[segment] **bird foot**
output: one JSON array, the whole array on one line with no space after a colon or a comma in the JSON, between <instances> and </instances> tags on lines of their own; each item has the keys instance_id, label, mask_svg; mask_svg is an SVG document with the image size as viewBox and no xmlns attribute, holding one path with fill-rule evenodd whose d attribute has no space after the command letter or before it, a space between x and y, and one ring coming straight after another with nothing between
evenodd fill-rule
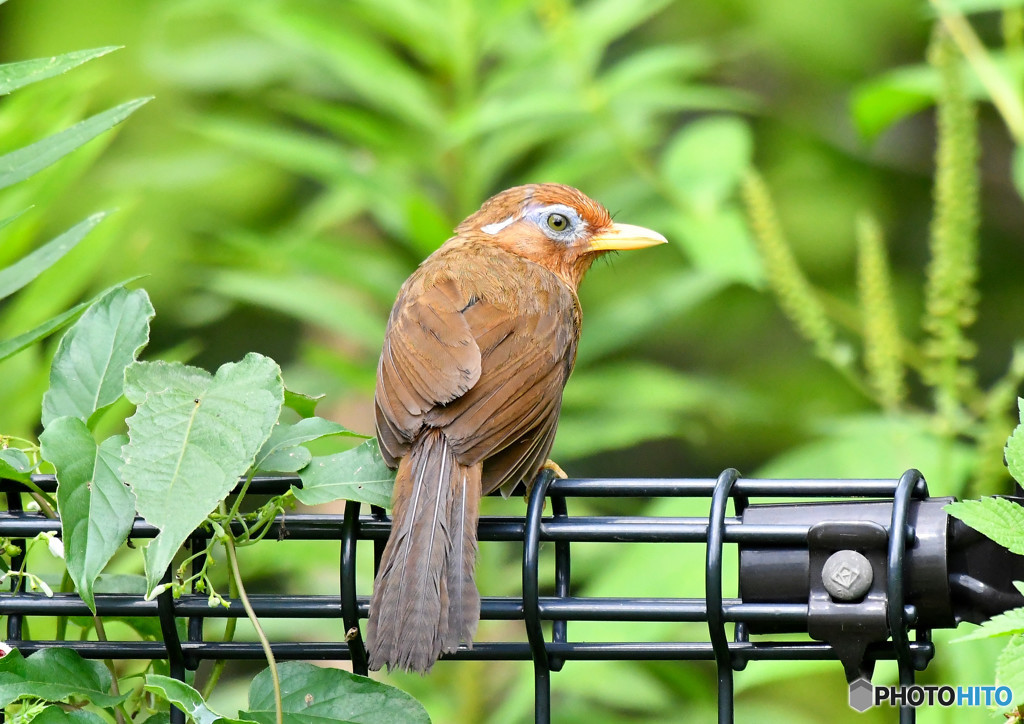
<instances>
[{"instance_id":1,"label":"bird foot","mask_svg":"<svg viewBox=\"0 0 1024 724\"><path fill-rule=\"evenodd\" d=\"M541 470L551 470L555 476L561 479L566 479L569 477L566 473L557 463L550 459L547 459L541 467Z\"/></svg>"}]
</instances>

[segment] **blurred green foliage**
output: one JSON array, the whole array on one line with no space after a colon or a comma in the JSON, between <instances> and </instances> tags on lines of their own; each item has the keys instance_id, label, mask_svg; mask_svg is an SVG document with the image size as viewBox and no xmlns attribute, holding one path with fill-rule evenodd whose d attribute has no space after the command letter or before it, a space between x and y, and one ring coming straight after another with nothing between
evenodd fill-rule
<instances>
[{"instance_id":1,"label":"blurred green foliage","mask_svg":"<svg viewBox=\"0 0 1024 724\"><path fill-rule=\"evenodd\" d=\"M401 280L486 196L514 183L551 180L577 185L625 220L665 232L673 246L597 265L583 285L584 332L553 456L574 475L713 476L728 465L753 475L897 477L908 466L921 467L936 494L1007 489L997 447L967 446L963 427L936 427L931 387L898 371L908 360L891 345L935 310L923 282L930 257L935 119L928 109L942 93L942 68L925 57L937 11L919 0L746 0L698 1L430 0L203 0L66 3L55 0L15 0L0 7L0 62L44 57L82 48L124 45L124 49L57 80L31 85L0 101L0 153L25 146L133 96L156 95L116 137L108 134L0 195L0 219L33 206L3 229L0 250L8 263L102 207L120 209L0 312L0 339L6 339L126 277L142 274L157 311L149 357L190 360L210 370L254 350L275 357L296 389L328 393L319 413L356 430L370 431L373 372L386 316ZM954 53L968 99L979 101L976 234L977 320L970 329L972 385L1010 404L975 410L966 431L977 440L1005 440L1019 380L1004 376L1019 334L1022 207L1013 179L1024 177L1012 115L984 101L994 96L983 71ZM709 665L572 663L553 680L559 722L713 721L715 680ZM395 677L440 722L529 721L533 693L526 663L440 664L427 679ZM891 720L888 711L860 717L846 708L841 668L771 662L737 674L739 721ZM582 546L574 550L574 585L589 595L700 595L700 552L653 547L629 552ZM752 163L758 168L788 257L806 283L796 293L820 306L817 358L767 291L777 272L745 224L736 188ZM34 437L53 343L31 348L0 365L0 430ZM259 585L331 593L334 555L312 543L289 545L296 558L283 559L269 544L244 551L242 567ZM997 69L1019 95L1024 67L1023 2L944 2L968 12ZM947 651L941 642L929 681L986 683L992 654L979 646ZM483 546L479 579L484 594L513 592L518 564L515 548ZM685 627L634 625L614 635L703 637ZM659 501L644 512L666 515L702 514L686 501ZM270 621L270 637L319 637L294 622ZM484 624L481 635L522 635L515 624ZM852 383L844 364L862 359L868 384ZM518 513L516 501L488 501L484 512ZM599 640L602 627L579 624L570 634ZM361 591L369 591L372 563L363 550ZM215 695L229 700L246 682L225 682ZM926 711L921 721L945 721L953 713ZM678 591L666 589L666 571L678 571ZM115 573L139 563L123 556Z\"/></svg>"}]
</instances>

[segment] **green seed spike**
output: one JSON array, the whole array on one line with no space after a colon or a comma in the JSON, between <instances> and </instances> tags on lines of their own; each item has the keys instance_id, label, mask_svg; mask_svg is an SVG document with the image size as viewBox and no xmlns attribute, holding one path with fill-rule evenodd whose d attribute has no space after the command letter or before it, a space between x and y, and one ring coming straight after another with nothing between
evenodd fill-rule
<instances>
[{"instance_id":1,"label":"green seed spike","mask_svg":"<svg viewBox=\"0 0 1024 724\"><path fill-rule=\"evenodd\" d=\"M902 360L903 344L893 294L888 255L881 229L873 217L865 213L857 221L857 246L858 252L857 281L861 312L864 343L864 360L870 386L884 409L891 411L898 409L906 397L905 372Z\"/></svg>"},{"instance_id":2,"label":"green seed spike","mask_svg":"<svg viewBox=\"0 0 1024 724\"><path fill-rule=\"evenodd\" d=\"M924 378L935 390L938 411L949 429L955 429L964 393L974 385L973 372L960 363L975 356L975 347L963 333L975 320L978 293L976 289L978 246L977 238L979 181L975 110L967 95L960 67L960 56L952 39L939 27L929 49L929 61L940 73L941 85L937 114L938 132L934 194L935 207L931 229L930 252L925 293L925 313L922 323L926 336Z\"/></svg>"},{"instance_id":3,"label":"green seed spike","mask_svg":"<svg viewBox=\"0 0 1024 724\"><path fill-rule=\"evenodd\" d=\"M845 366L846 362L836 341L836 330L827 316L823 305L800 268L783 234L771 196L762 177L751 169L743 180L742 194L755 241L764 266L769 284L778 298L781 308L803 337L812 343L818 355L840 366Z\"/></svg>"}]
</instances>

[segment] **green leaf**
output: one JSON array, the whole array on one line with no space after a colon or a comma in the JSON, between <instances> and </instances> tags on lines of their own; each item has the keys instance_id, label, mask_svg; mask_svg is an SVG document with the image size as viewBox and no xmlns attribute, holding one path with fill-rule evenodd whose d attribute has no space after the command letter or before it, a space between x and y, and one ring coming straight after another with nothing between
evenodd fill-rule
<instances>
[{"instance_id":1,"label":"green leaf","mask_svg":"<svg viewBox=\"0 0 1024 724\"><path fill-rule=\"evenodd\" d=\"M112 680L110 672L101 662L85 660L73 650L62 648L46 648L24 659L19 651L15 650L0 659L0 708L22 698L36 697L53 702L63 701L73 697L78 700L85 700L101 707L114 706L128 698L129 692L115 697L109 693Z\"/></svg>"},{"instance_id":2,"label":"green leaf","mask_svg":"<svg viewBox=\"0 0 1024 724\"><path fill-rule=\"evenodd\" d=\"M1004 449L1004 457L1008 470L1017 482L1024 485L1024 422L1021 422L1014 430L1008 439ZM1018 398L1018 407L1020 419L1024 420L1024 398Z\"/></svg>"},{"instance_id":3,"label":"green leaf","mask_svg":"<svg viewBox=\"0 0 1024 724\"><path fill-rule=\"evenodd\" d=\"M138 512L161 531L145 550L146 571L150 589L156 586L180 545L237 484L239 477L253 464L256 454L269 437L280 414L284 393L280 369L272 359L251 352L239 362L222 365L213 376L201 369L177 363L135 362L125 372L125 395L139 408L128 421L130 441L123 449L122 479L136 492Z\"/></svg>"},{"instance_id":4,"label":"green leaf","mask_svg":"<svg viewBox=\"0 0 1024 724\"><path fill-rule=\"evenodd\" d=\"M959 490L973 468L972 450L963 443L949 444L935 433L927 419L908 415L904 417L881 414L871 414L830 420L821 437L782 453L756 471L756 477L775 478L818 478L822 477L879 478L896 478L906 470L925 461L943 460L943 465L926 471L933 494L943 491ZM872 450L872 455L865 455L864 450Z\"/></svg>"},{"instance_id":5,"label":"green leaf","mask_svg":"<svg viewBox=\"0 0 1024 724\"><path fill-rule=\"evenodd\" d=\"M652 328L664 329L669 315L680 315L702 303L722 289L725 283L721 277L691 271L672 274L652 281L645 289L635 289L615 297L614 302L592 310L588 309L577 357L590 363L598 358L629 347L640 339Z\"/></svg>"},{"instance_id":6,"label":"green leaf","mask_svg":"<svg viewBox=\"0 0 1024 724\"><path fill-rule=\"evenodd\" d=\"M960 11L965 14L969 14L1016 8L1024 6L1024 0L945 0L944 7Z\"/></svg>"},{"instance_id":7,"label":"green leaf","mask_svg":"<svg viewBox=\"0 0 1024 724\"><path fill-rule=\"evenodd\" d=\"M5 298L27 285L77 245L108 213L101 212L92 215L13 264L0 270L0 299Z\"/></svg>"},{"instance_id":8,"label":"green leaf","mask_svg":"<svg viewBox=\"0 0 1024 724\"><path fill-rule=\"evenodd\" d=\"M898 121L931 105L934 101L939 86L938 77L930 66L921 65L896 69L883 74L862 85L855 90L851 100L851 113L857 129L864 138L870 140Z\"/></svg>"},{"instance_id":9,"label":"green leaf","mask_svg":"<svg viewBox=\"0 0 1024 724\"><path fill-rule=\"evenodd\" d=\"M995 497L987 497L979 500L967 500L948 504L944 510L1015 554L1024 555L1024 507L1008 499Z\"/></svg>"},{"instance_id":10,"label":"green leaf","mask_svg":"<svg viewBox=\"0 0 1024 724\"><path fill-rule=\"evenodd\" d=\"M157 694L182 710L197 724L243 724L243 720L227 718L215 713L209 708L199 692L187 684L173 678L156 674L146 674L144 687L146 691Z\"/></svg>"},{"instance_id":11,"label":"green leaf","mask_svg":"<svg viewBox=\"0 0 1024 724\"><path fill-rule=\"evenodd\" d=\"M284 398L284 405L297 413L304 418L314 417L316 407L319 401L326 396L322 394L314 396L302 393L294 392L286 388Z\"/></svg>"},{"instance_id":12,"label":"green leaf","mask_svg":"<svg viewBox=\"0 0 1024 724\"><path fill-rule=\"evenodd\" d=\"M338 435L363 438L367 437L351 431L340 424L317 417L305 418L294 424L279 423L256 457L255 468L262 472L294 473L310 463L313 454L301 444L327 436Z\"/></svg>"},{"instance_id":13,"label":"green leaf","mask_svg":"<svg viewBox=\"0 0 1024 724\"><path fill-rule=\"evenodd\" d=\"M689 123L680 130L669 144L662 156L662 171L669 183L686 201L692 208L709 209L716 207L732 194L752 161L753 139L749 126L741 119L734 116L712 116Z\"/></svg>"},{"instance_id":14,"label":"green leaf","mask_svg":"<svg viewBox=\"0 0 1024 724\"><path fill-rule=\"evenodd\" d=\"M735 205L731 203L717 208L676 214L674 220L674 230L666 232L671 241L679 243L695 266L702 271L715 275L726 281L736 281L759 287L765 279L761 259L741 213Z\"/></svg>"},{"instance_id":15,"label":"green leaf","mask_svg":"<svg viewBox=\"0 0 1024 724\"><path fill-rule=\"evenodd\" d=\"M56 76L88 61L107 54L123 46L108 46L100 48L70 52L57 56L9 63L0 65L0 95L5 95L16 89L32 83Z\"/></svg>"},{"instance_id":16,"label":"green leaf","mask_svg":"<svg viewBox=\"0 0 1024 724\"><path fill-rule=\"evenodd\" d=\"M80 303L32 329L13 338L0 343L0 362L25 349L35 342L46 337L62 327L84 309L88 307L114 289L136 280L141 277L135 277L108 288L86 302Z\"/></svg>"},{"instance_id":17,"label":"green leaf","mask_svg":"<svg viewBox=\"0 0 1024 724\"><path fill-rule=\"evenodd\" d=\"M1024 199L1024 147L1018 145L1013 152L1011 164L1012 180L1015 188L1020 196Z\"/></svg>"},{"instance_id":18,"label":"green leaf","mask_svg":"<svg viewBox=\"0 0 1024 724\"><path fill-rule=\"evenodd\" d=\"M134 361L149 339L149 324L155 313L145 289L129 291L118 286L90 307L62 338L51 364L50 386L42 398L42 423L45 428L54 419L70 415L87 422L92 415L120 398L123 393L125 368Z\"/></svg>"},{"instance_id":19,"label":"green leaf","mask_svg":"<svg viewBox=\"0 0 1024 724\"><path fill-rule=\"evenodd\" d=\"M303 724L318 724L324 722L341 722L355 724L429 724L430 720L423 706L409 695L394 687L335 668L321 668L305 662L286 662L278 665L283 708L287 720ZM248 720L269 724L275 722L275 708L272 682L269 671L265 669L254 678L249 690L249 710L239 714Z\"/></svg>"},{"instance_id":20,"label":"green leaf","mask_svg":"<svg viewBox=\"0 0 1024 724\"><path fill-rule=\"evenodd\" d=\"M1014 692L1012 706L1016 707L1024 702L1024 636L1014 635L999 656L996 663L996 685L1007 686Z\"/></svg>"},{"instance_id":21,"label":"green leaf","mask_svg":"<svg viewBox=\"0 0 1024 724\"><path fill-rule=\"evenodd\" d=\"M53 705L45 708L32 719L33 724L107 724L106 720L91 711L80 709L65 710L59 706Z\"/></svg>"},{"instance_id":22,"label":"green leaf","mask_svg":"<svg viewBox=\"0 0 1024 724\"><path fill-rule=\"evenodd\" d=\"M1024 608L1019 608L994 616L990 619L963 636L953 639L952 642L957 642L1024 633Z\"/></svg>"},{"instance_id":23,"label":"green leaf","mask_svg":"<svg viewBox=\"0 0 1024 724\"><path fill-rule=\"evenodd\" d=\"M4 478L24 482L30 481L30 476L35 467L24 451L16 448L2 448L0 451L0 478Z\"/></svg>"},{"instance_id":24,"label":"green leaf","mask_svg":"<svg viewBox=\"0 0 1024 724\"><path fill-rule=\"evenodd\" d=\"M97 446L89 429L80 417L64 416L53 420L40 436L43 457L54 465L58 481L57 500L61 519L67 569L82 599L95 612L93 583L127 538L134 520L135 508L134 496L122 483L117 472L121 464L120 453L122 446L128 442L126 436L113 436Z\"/></svg>"},{"instance_id":25,"label":"green leaf","mask_svg":"<svg viewBox=\"0 0 1024 724\"><path fill-rule=\"evenodd\" d=\"M314 457L308 466L298 472L302 482L302 488L292 488L296 499L307 505L315 505L342 499L364 502L389 508L395 473L384 463L376 439L370 439L357 447L334 455Z\"/></svg>"},{"instance_id":26,"label":"green leaf","mask_svg":"<svg viewBox=\"0 0 1024 724\"><path fill-rule=\"evenodd\" d=\"M14 151L0 157L0 189L8 187L33 175L122 121L152 98L140 98L125 103L95 115L69 128L30 145Z\"/></svg>"}]
</instances>

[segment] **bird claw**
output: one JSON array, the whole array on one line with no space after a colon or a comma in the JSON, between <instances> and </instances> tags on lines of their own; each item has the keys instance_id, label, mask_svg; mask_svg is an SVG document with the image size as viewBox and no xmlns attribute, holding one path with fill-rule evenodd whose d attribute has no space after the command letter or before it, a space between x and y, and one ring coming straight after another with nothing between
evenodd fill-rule
<instances>
[{"instance_id":1,"label":"bird claw","mask_svg":"<svg viewBox=\"0 0 1024 724\"><path fill-rule=\"evenodd\" d=\"M541 467L541 470L549 470L557 477L561 479L568 479L568 475L566 473L557 463L550 459L547 459Z\"/></svg>"}]
</instances>

